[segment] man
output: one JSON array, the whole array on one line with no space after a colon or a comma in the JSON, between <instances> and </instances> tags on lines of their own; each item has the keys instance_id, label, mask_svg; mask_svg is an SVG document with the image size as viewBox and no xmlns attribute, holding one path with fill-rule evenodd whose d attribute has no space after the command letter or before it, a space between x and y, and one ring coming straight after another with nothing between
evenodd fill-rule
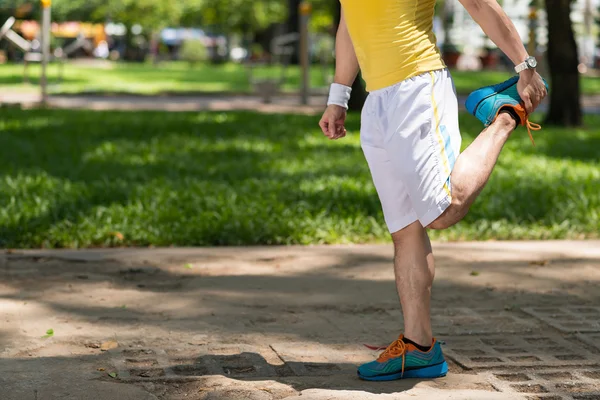
<instances>
[{"instance_id":1,"label":"man","mask_svg":"<svg viewBox=\"0 0 600 400\"><path fill-rule=\"evenodd\" d=\"M498 85L477 90L467 99L467 109L487 127L460 156L461 140L458 124L458 107L452 79L443 62L432 31L435 0L342 0L342 16L336 39L336 72L327 107L319 124L326 136L333 140L345 136L344 122L352 84L360 67L370 93L362 111L361 142L382 206L386 223L391 233L395 251L394 263L396 282L404 318L405 333L386 348L377 360L360 366L357 372L360 378L368 380L390 380L404 378L433 378L446 375L448 368L438 342L433 338L430 320L430 295L434 274L434 259L426 229L446 229L461 220L486 183L504 144L517 125L526 125L528 129L540 129L528 121L528 117L547 94L547 86L536 71L536 60L528 55L513 24L495 0L460 0L464 7L484 31L513 62L519 76Z\"/></svg>"}]
</instances>

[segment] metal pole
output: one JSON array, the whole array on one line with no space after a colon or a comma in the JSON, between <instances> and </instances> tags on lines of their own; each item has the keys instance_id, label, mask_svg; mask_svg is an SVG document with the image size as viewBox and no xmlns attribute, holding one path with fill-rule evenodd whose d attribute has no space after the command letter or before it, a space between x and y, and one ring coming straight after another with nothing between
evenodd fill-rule
<instances>
[{"instance_id":1,"label":"metal pole","mask_svg":"<svg viewBox=\"0 0 600 400\"><path fill-rule=\"evenodd\" d=\"M584 27L585 25L584 34L584 38L583 53L585 57L586 65L591 66L593 65L593 46L589 46L590 42L594 43L593 42L592 33L592 23L593 19L592 8L591 0L585 0L584 21Z\"/></svg>"},{"instance_id":2,"label":"metal pole","mask_svg":"<svg viewBox=\"0 0 600 400\"><path fill-rule=\"evenodd\" d=\"M536 40L537 18L538 17L537 12L537 5L535 0L530 3L530 9L528 17L529 21L529 37L527 50L530 56L536 56L537 45Z\"/></svg>"},{"instance_id":3,"label":"metal pole","mask_svg":"<svg viewBox=\"0 0 600 400\"><path fill-rule=\"evenodd\" d=\"M310 86L310 81L309 66L310 62L309 57L309 37L308 28L310 16L312 9L311 4L304 0L299 6L300 30L300 60L302 73L301 102L304 106L309 104Z\"/></svg>"},{"instance_id":4,"label":"metal pole","mask_svg":"<svg viewBox=\"0 0 600 400\"><path fill-rule=\"evenodd\" d=\"M43 9L42 20L42 51L41 74L40 85L41 83L42 104L47 106L48 100L48 93L47 66L49 61L50 55L51 18L51 0L41 0Z\"/></svg>"}]
</instances>

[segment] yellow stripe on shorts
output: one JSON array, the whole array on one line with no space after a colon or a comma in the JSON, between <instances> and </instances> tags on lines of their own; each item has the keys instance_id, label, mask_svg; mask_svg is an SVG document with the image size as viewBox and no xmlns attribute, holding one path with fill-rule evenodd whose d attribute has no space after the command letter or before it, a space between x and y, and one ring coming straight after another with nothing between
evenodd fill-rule
<instances>
[{"instance_id":1,"label":"yellow stripe on shorts","mask_svg":"<svg viewBox=\"0 0 600 400\"><path fill-rule=\"evenodd\" d=\"M431 97L432 105L433 105L436 128L435 130L437 139L441 150L441 154L443 161L445 173L450 177L450 170L448 158L446 154L445 149L443 138L440 131L440 120L436 102L434 94L435 74L430 70L430 75L432 80ZM446 181L444 184L444 189L451 198L451 192Z\"/></svg>"}]
</instances>

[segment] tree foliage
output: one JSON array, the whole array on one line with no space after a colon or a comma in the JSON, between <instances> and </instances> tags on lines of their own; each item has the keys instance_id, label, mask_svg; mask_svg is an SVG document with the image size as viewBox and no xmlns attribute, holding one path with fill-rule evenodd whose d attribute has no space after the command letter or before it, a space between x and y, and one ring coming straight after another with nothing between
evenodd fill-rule
<instances>
[{"instance_id":1,"label":"tree foliage","mask_svg":"<svg viewBox=\"0 0 600 400\"><path fill-rule=\"evenodd\" d=\"M147 30L156 30L166 26L211 26L228 33L241 32L251 32L262 29L273 23L284 21L287 14L287 4L285 0L142 0L53 0L52 5L53 21L72 21L103 22L108 20L123 23L129 26L138 24ZM14 15L16 10L24 4L31 4L31 12L28 13L27 18L39 18L40 1L36 0L0 0L0 17L8 17Z\"/></svg>"},{"instance_id":2,"label":"tree foliage","mask_svg":"<svg viewBox=\"0 0 600 400\"><path fill-rule=\"evenodd\" d=\"M104 16L99 12L98 12L105 2L101 0L53 0L52 5L52 18L56 21L76 21L97 22L101 22L105 20Z\"/></svg>"},{"instance_id":3,"label":"tree foliage","mask_svg":"<svg viewBox=\"0 0 600 400\"><path fill-rule=\"evenodd\" d=\"M112 20L131 26L136 24L140 25L147 31L155 30L178 23L183 9L183 1L155 0L107 0L96 10L96 14L103 15ZM60 0L63 1L71 1L69 0Z\"/></svg>"},{"instance_id":4,"label":"tree foliage","mask_svg":"<svg viewBox=\"0 0 600 400\"><path fill-rule=\"evenodd\" d=\"M13 16L20 18L26 15L32 15L37 11L37 7L28 0L0 0L0 25L4 24L5 20Z\"/></svg>"},{"instance_id":5,"label":"tree foliage","mask_svg":"<svg viewBox=\"0 0 600 400\"><path fill-rule=\"evenodd\" d=\"M196 8L200 13L203 24L211 26L218 27L221 31L225 31L243 33L254 32L258 30L266 28L269 24L283 21L287 14L286 2L282 0L257 0L253 1L241 0L202 0L200 6Z\"/></svg>"}]
</instances>

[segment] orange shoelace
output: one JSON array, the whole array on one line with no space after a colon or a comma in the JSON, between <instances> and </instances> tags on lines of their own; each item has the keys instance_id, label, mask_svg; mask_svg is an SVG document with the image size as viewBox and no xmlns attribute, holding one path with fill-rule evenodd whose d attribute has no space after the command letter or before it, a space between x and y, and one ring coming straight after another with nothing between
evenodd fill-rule
<instances>
[{"instance_id":1,"label":"orange shoelace","mask_svg":"<svg viewBox=\"0 0 600 400\"><path fill-rule=\"evenodd\" d=\"M402 336L387 347L382 354L378 357L377 362L383 362L391 358L394 358L402 356L402 368L401 377L403 377L404 370L405 366L405 355L407 351L407 345L402 341L403 337Z\"/></svg>"},{"instance_id":2,"label":"orange shoelace","mask_svg":"<svg viewBox=\"0 0 600 400\"><path fill-rule=\"evenodd\" d=\"M528 134L533 145L534 146L535 146L535 142L532 135L531 131L538 131L542 129L541 126L541 125L534 123L530 122L528 118L527 117L525 124L527 128L528 132Z\"/></svg>"}]
</instances>

